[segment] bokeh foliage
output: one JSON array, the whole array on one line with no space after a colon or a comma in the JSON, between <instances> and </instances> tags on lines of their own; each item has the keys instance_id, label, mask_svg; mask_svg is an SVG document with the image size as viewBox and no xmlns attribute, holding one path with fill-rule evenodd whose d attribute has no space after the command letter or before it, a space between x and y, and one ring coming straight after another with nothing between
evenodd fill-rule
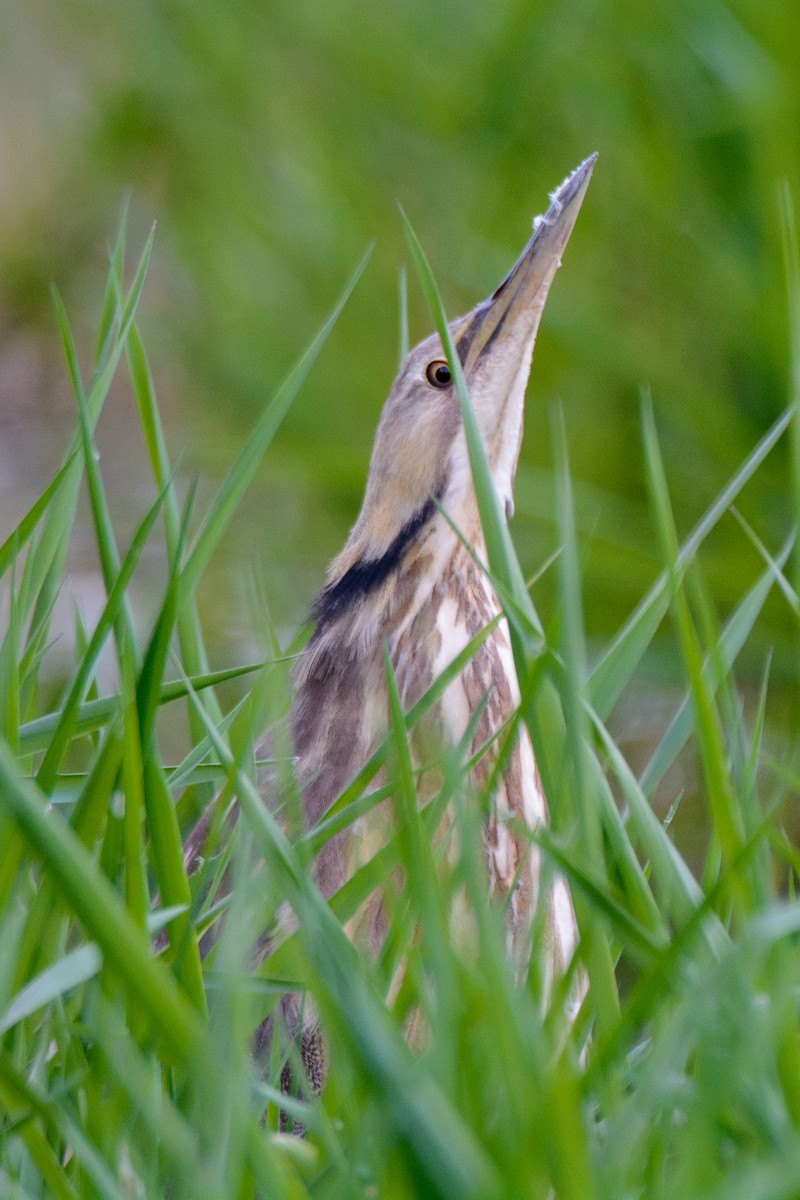
<instances>
[{"instance_id":1,"label":"bokeh foliage","mask_svg":"<svg viewBox=\"0 0 800 1200\"><path fill-rule=\"evenodd\" d=\"M294 622L297 589L309 596L357 509L377 413L389 387L397 355L396 271L406 254L393 200L401 199L428 250L452 316L488 292L512 261L551 188L589 151L601 151L595 178L544 318L533 375L515 535L530 571L556 544L550 488L550 409L564 402L584 547L589 634L610 633L658 569L644 506L638 417L640 388L651 387L672 480L679 529L688 527L786 402L787 343L777 184L800 180L800 18L793 2L694 0L644 5L628 0L499 0L490 4L331 1L325 4L142 0L135 5L93 0L32 0L4 11L0 56L0 144L5 182L0 188L0 311L5 322L44 320L47 280L55 277L69 298L98 283L98 231L110 229L124 188L143 227L157 216L160 226L145 328L157 358L183 366L175 387L207 436L193 447L205 470L216 471L319 322L368 241L378 242L371 266L277 444L257 514L229 547L228 569L266 535L282 567L267 589L279 615ZM723 524L710 546L707 568L718 603L727 609L761 565L733 520ZM786 532L785 457L777 456L742 500L747 515L772 545ZM791 670L784 622L773 612L764 638L780 646L775 669ZM412 336L431 327L417 288L412 287Z\"/></svg>"}]
</instances>

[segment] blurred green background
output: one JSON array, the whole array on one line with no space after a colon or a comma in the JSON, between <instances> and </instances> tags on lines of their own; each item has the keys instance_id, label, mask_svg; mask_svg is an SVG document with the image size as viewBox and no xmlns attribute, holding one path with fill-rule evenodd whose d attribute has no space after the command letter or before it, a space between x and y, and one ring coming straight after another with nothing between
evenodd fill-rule
<instances>
[{"instance_id":1,"label":"blurred green background","mask_svg":"<svg viewBox=\"0 0 800 1200\"><path fill-rule=\"evenodd\" d=\"M283 631L295 630L358 510L374 428L398 362L398 269L407 256L394 201L401 200L425 246L452 316L492 290L517 254L549 192L588 152L601 152L594 179L547 308L534 363L513 533L531 574L556 545L549 463L553 407L563 404L577 492L589 633L595 647L619 625L660 568L646 503L639 435L639 391L652 389L679 528L683 535L787 401L788 329L778 194L781 181L800 194L800 6L793 2L685 0L646 4L633 0L494 0L490 3L329 0L323 4L137 0L31 0L3 5L0 47L0 496L9 526L49 476L72 422L47 288L56 280L82 338L96 317L106 249L129 191L131 238L138 250L153 219L159 222L155 252L141 313L173 453L183 452L181 476L199 471L205 488L224 470L265 401L313 334L368 242L377 242L372 262L284 427L208 581L205 596L212 642L223 660L247 651L254 579ZM99 430L104 472L122 513L136 517L149 490L128 397L120 393ZM731 516L708 544L702 564L722 616L763 566ZM782 443L744 495L741 507L773 550L790 525L787 448ZM795 667L784 610L776 599L750 659L755 672L765 645L776 645L776 672L787 680ZM414 279L410 280L412 339L432 326ZM546 576L535 595L546 616L550 595ZM669 678L670 654L650 663ZM93 576L77 547L75 572Z\"/></svg>"}]
</instances>

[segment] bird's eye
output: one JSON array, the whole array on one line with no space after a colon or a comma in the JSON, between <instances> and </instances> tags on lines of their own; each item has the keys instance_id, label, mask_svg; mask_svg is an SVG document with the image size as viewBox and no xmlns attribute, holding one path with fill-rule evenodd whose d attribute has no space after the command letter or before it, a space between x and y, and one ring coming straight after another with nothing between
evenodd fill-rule
<instances>
[{"instance_id":1,"label":"bird's eye","mask_svg":"<svg viewBox=\"0 0 800 1200\"><path fill-rule=\"evenodd\" d=\"M429 383L433 386L440 389L446 388L450 385L452 377L448 363L443 360L434 360L427 365L426 372L426 376Z\"/></svg>"}]
</instances>

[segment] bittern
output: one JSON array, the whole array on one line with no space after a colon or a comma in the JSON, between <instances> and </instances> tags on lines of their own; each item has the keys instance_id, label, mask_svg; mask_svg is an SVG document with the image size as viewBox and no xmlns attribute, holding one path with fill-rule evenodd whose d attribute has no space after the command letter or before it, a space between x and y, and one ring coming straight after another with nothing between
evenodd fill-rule
<instances>
[{"instance_id":1,"label":"bittern","mask_svg":"<svg viewBox=\"0 0 800 1200\"><path fill-rule=\"evenodd\" d=\"M386 646L402 702L407 710L474 637L502 612L499 600L480 565L485 551L460 409L448 361L438 336L430 336L407 355L383 410L376 434L361 512L314 605L316 628L297 665L291 725L307 826L315 825L376 748L387 727ZM533 235L508 275L490 297L450 326L498 497L509 515L522 434L524 399L535 340L545 301L587 188L596 155L582 163L553 194L546 215L535 220ZM527 729L519 727L483 829L489 892L507 899L508 936L517 954L522 953L536 902L546 904L547 950L551 974L568 962L576 944L575 917L565 881L557 875L539 897L539 858L528 837L520 836L506 814L530 829L547 820L547 810ZM463 739L473 713L484 704L474 732L473 754L512 720L521 696L506 626L501 619L441 697L437 717L443 737L454 744ZM343 885L357 862L360 843L375 847L362 823L356 832L341 832L325 844L314 863L315 880L327 898ZM318 1088L324 1075L324 1047L312 1017L298 1030L298 1003L288 996L283 1006L287 1022L301 1038L301 1054L311 1082ZM377 948L385 934L379 899L365 916L367 941ZM472 547L471 555L454 526Z\"/></svg>"}]
</instances>

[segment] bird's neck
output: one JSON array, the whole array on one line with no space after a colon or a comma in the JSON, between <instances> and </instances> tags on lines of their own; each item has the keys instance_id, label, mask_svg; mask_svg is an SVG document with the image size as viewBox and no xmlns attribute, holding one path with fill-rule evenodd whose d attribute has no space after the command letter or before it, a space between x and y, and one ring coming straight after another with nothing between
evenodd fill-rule
<instances>
[{"instance_id":1,"label":"bird's neck","mask_svg":"<svg viewBox=\"0 0 800 1200\"><path fill-rule=\"evenodd\" d=\"M465 648L500 614L500 604L472 555L438 513L435 521L417 534L382 577L366 587L362 576L320 598L318 628L299 662L293 717L293 732L307 823L315 824L363 766L387 729L386 646L404 709L408 710ZM532 827L547 817L527 731L513 732L513 719L520 697L507 631L502 620L492 628L455 678L451 680L427 718L431 723L414 738L418 749L427 742L426 732L452 746L461 742L469 726L473 726L467 758L491 746L470 774L479 786L489 781L502 737L513 738L501 779L494 786L497 809ZM531 854L523 871L520 866L530 848L493 814L487 824L487 841L499 887L509 890L518 879L510 909L509 928L523 935L536 886L538 856ZM349 853L345 834L328 841L316 861L317 882L327 896L335 892L347 878Z\"/></svg>"},{"instance_id":2,"label":"bird's neck","mask_svg":"<svg viewBox=\"0 0 800 1200\"><path fill-rule=\"evenodd\" d=\"M498 609L496 599L489 605L486 598L493 596L462 542L442 514L434 497L427 499L378 553L368 550L358 556L347 549L333 567L329 581L312 606L317 626L298 667L297 678L300 686L314 680L321 681L345 670L351 663L364 673L377 657L383 679L383 646L387 645L396 668L402 665L399 647L412 642L415 658L431 639L433 623L446 624L446 615L438 613L450 590L459 597L461 612L469 612L471 628L484 612L489 620ZM482 558L478 529L469 530L478 543L472 553Z\"/></svg>"}]
</instances>

